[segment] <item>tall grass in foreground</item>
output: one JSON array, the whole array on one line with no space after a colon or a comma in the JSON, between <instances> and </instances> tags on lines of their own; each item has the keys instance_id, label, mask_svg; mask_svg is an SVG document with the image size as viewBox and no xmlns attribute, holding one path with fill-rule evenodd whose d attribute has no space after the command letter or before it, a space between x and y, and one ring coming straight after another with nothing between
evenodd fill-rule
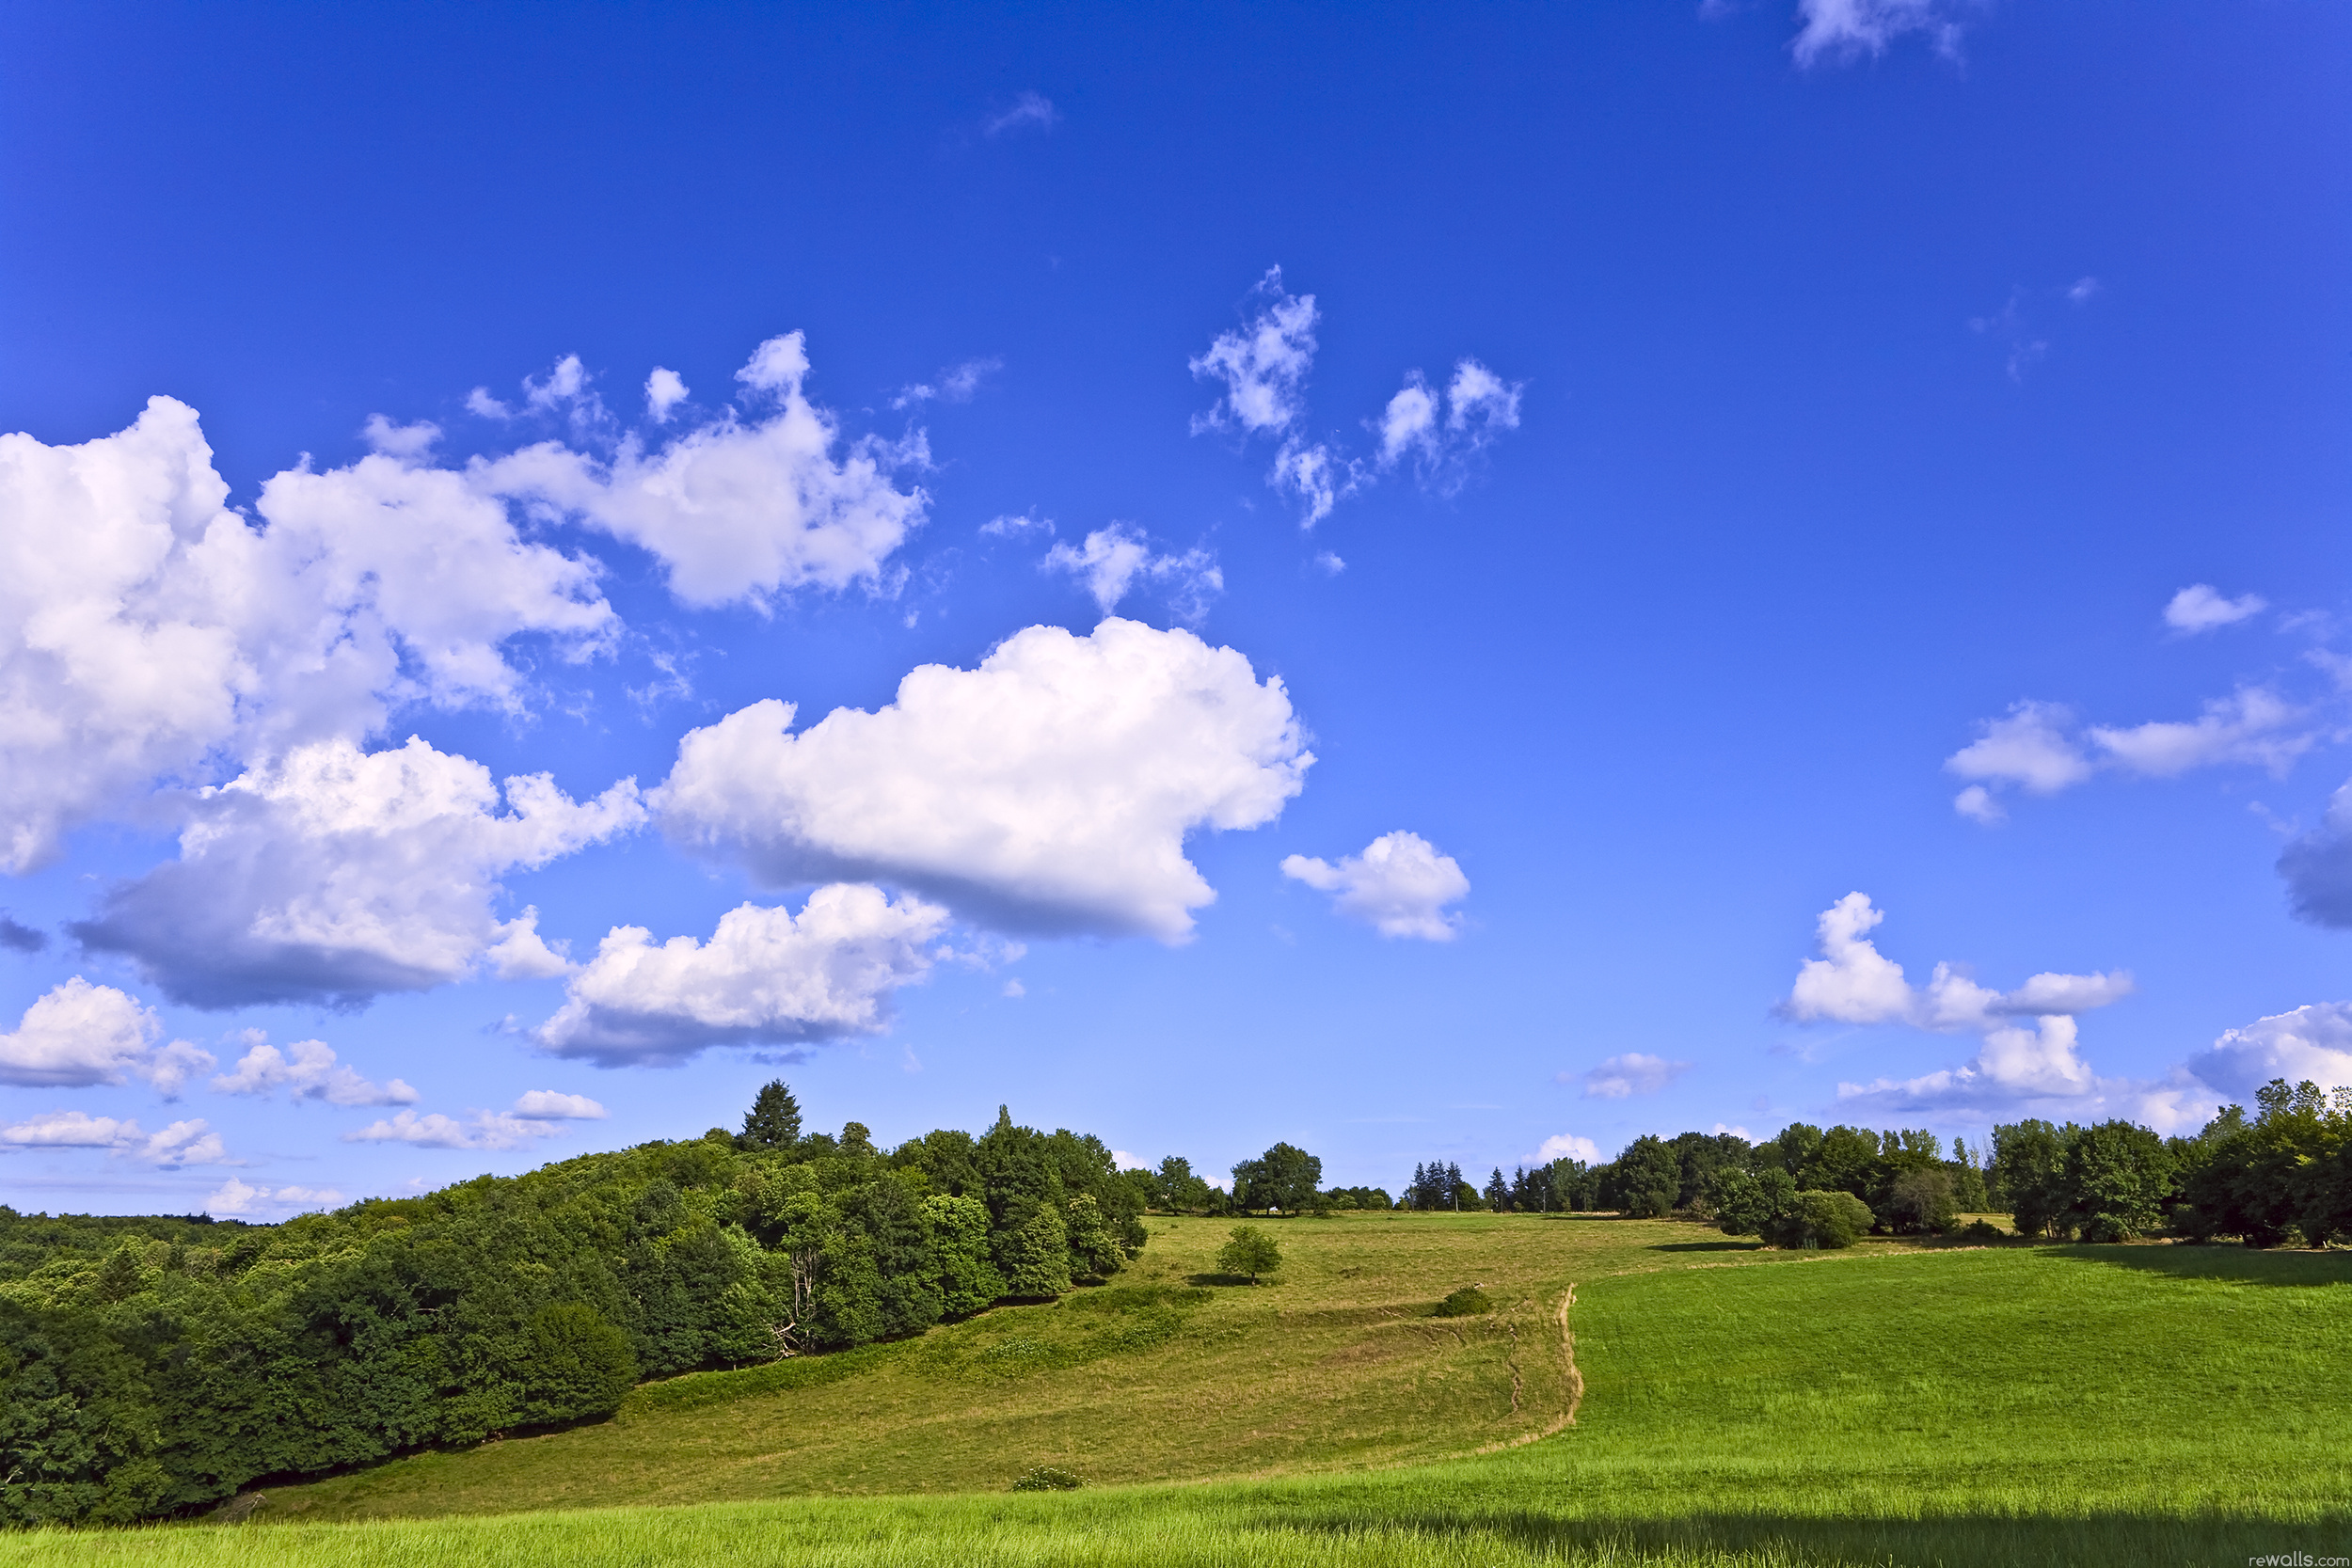
<instances>
[{"instance_id":1,"label":"tall grass in foreground","mask_svg":"<svg viewBox=\"0 0 2352 1568\"><path fill-rule=\"evenodd\" d=\"M1525 1563L1780 1568L1801 1564L2235 1564L2255 1554L2303 1552L2321 1558L2352 1548L2352 1514L2297 1524L2220 1517L1976 1515L1906 1519L1717 1515L1636 1522L1565 1519L1530 1513L1415 1510L1428 1489L1407 1484L1388 1501L1362 1495L1318 1503L1312 1488L1221 1487L1105 1493L1052 1498L850 1499L327 1525L252 1525L224 1528L159 1528L106 1532L49 1531L0 1538L0 1563L105 1568L556 1568L560 1565L727 1563L732 1568L995 1568L1216 1565L1219 1568L1490 1568Z\"/></svg>"}]
</instances>

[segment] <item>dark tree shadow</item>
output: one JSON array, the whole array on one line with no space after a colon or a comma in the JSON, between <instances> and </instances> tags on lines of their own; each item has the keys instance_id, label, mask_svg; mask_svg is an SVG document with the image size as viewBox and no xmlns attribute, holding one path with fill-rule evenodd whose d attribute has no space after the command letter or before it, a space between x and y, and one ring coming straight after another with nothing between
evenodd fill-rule
<instances>
[{"instance_id":1,"label":"dark tree shadow","mask_svg":"<svg viewBox=\"0 0 2352 1568\"><path fill-rule=\"evenodd\" d=\"M1767 1244L1760 1241L1744 1241L1726 1239L1718 1241L1668 1243L1655 1243L1645 1249L1671 1253L1694 1253L1746 1252L1763 1250Z\"/></svg>"},{"instance_id":2,"label":"dark tree shadow","mask_svg":"<svg viewBox=\"0 0 2352 1568\"><path fill-rule=\"evenodd\" d=\"M2352 1286L2352 1250L2253 1249L2235 1244L2072 1244L2046 1246L2044 1250L2066 1260L2171 1276L2283 1287Z\"/></svg>"}]
</instances>

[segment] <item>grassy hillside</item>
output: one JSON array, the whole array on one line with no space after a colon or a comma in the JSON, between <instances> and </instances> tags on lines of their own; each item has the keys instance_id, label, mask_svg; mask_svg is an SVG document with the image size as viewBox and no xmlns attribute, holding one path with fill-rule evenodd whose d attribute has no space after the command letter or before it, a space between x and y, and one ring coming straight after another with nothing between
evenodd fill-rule
<instances>
[{"instance_id":1,"label":"grassy hillside","mask_svg":"<svg viewBox=\"0 0 2352 1568\"><path fill-rule=\"evenodd\" d=\"M1883 1243L1811 1257L1754 1250L1684 1225L1527 1216L1364 1216L1282 1225L1283 1283L1256 1289L1196 1285L1223 1227L1163 1220L1135 1277L1058 1307L1006 1310L916 1341L642 1389L620 1420L401 1463L270 1496L272 1526L0 1540L0 1562L207 1564L739 1560L751 1563L1492 1563L1607 1557L1612 1561L2241 1561L2256 1552L2352 1552L2352 1256L2177 1247L1911 1249ZM1006 1495L1011 1477L1039 1462L1076 1468L1097 1487L1050 1497ZM1503 1307L1489 1319L1434 1320L1426 1310L1443 1291L1475 1280ZM396 1518L536 1509L587 1509L514 1518ZM1573 1373L1557 1309L1573 1281ZM1127 1486L1220 1476L1209 1484Z\"/></svg>"}]
</instances>

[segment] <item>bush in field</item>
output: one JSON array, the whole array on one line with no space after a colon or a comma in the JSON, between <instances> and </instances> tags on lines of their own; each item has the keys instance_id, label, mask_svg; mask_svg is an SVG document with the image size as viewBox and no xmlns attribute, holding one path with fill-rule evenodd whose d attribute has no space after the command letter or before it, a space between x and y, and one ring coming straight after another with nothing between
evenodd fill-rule
<instances>
[{"instance_id":1,"label":"bush in field","mask_svg":"<svg viewBox=\"0 0 2352 1568\"><path fill-rule=\"evenodd\" d=\"M1479 1287L1470 1286L1453 1291L1439 1302L1435 1309L1435 1316L1448 1318L1482 1315L1494 1309L1492 1301Z\"/></svg>"},{"instance_id":2,"label":"bush in field","mask_svg":"<svg viewBox=\"0 0 2352 1568\"><path fill-rule=\"evenodd\" d=\"M1018 1492L1059 1491L1079 1489L1086 1483L1073 1472L1061 1467L1041 1465L1030 1468L1013 1482L1011 1490Z\"/></svg>"},{"instance_id":3,"label":"bush in field","mask_svg":"<svg viewBox=\"0 0 2352 1568\"><path fill-rule=\"evenodd\" d=\"M1766 1238L1782 1248L1804 1250L1850 1247L1874 1222L1870 1210L1858 1198L1846 1192L1811 1191L1797 1194L1791 1209L1774 1222Z\"/></svg>"},{"instance_id":4,"label":"bush in field","mask_svg":"<svg viewBox=\"0 0 2352 1568\"><path fill-rule=\"evenodd\" d=\"M1260 1275L1272 1273L1279 1269L1281 1261L1279 1248L1274 1241L1257 1227L1245 1225L1233 1227L1230 1240L1218 1252L1216 1261L1218 1269L1228 1275L1247 1276L1254 1286Z\"/></svg>"}]
</instances>

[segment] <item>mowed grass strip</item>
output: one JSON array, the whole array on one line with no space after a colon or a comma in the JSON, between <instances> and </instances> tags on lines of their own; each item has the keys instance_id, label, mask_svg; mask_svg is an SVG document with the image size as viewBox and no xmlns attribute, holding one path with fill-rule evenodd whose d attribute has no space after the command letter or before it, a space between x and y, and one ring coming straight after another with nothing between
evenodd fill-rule
<instances>
[{"instance_id":1,"label":"mowed grass strip","mask_svg":"<svg viewBox=\"0 0 2352 1568\"><path fill-rule=\"evenodd\" d=\"M1254 1291L1199 1286L1184 1271L1222 1231L1181 1222L1152 1273L1061 1307L994 1314L943 1334L834 1359L660 1385L608 1425L410 1461L273 1496L260 1524L0 1539L0 1562L207 1564L676 1562L819 1563L2222 1562L2275 1551L2352 1556L2352 1257L2165 1247L2002 1248L1926 1252L1877 1245L1813 1258L1729 1247L1690 1226L1463 1216L1288 1225L1286 1285ZM1206 1467L1221 1437L1274 1433L1245 1459L1290 1449L1295 1471L1281 1478L1015 1497L1000 1490L1031 1463L1063 1463L1101 1483L1161 1456ZM489 1513L504 1509L608 1503L633 1483L616 1466L645 1462L661 1488L769 1423L767 1470L738 1453L712 1481L784 1500L327 1525L288 1521L372 1513ZM1576 1279L1575 1348L1586 1390L1575 1427L1522 1443L1557 1418L1565 1379L1534 1398L1524 1353L1565 1271ZM826 1461L872 1474L970 1475L972 1496L824 1497L776 1481ZM1512 1305L1489 1320L1421 1317L1438 1293L1468 1282ZM1424 1452L1502 1447L1481 1457L1367 1469L1364 1432ZM974 1420L996 1446L982 1451L957 1420ZM887 1451L857 1469L859 1441Z\"/></svg>"}]
</instances>

